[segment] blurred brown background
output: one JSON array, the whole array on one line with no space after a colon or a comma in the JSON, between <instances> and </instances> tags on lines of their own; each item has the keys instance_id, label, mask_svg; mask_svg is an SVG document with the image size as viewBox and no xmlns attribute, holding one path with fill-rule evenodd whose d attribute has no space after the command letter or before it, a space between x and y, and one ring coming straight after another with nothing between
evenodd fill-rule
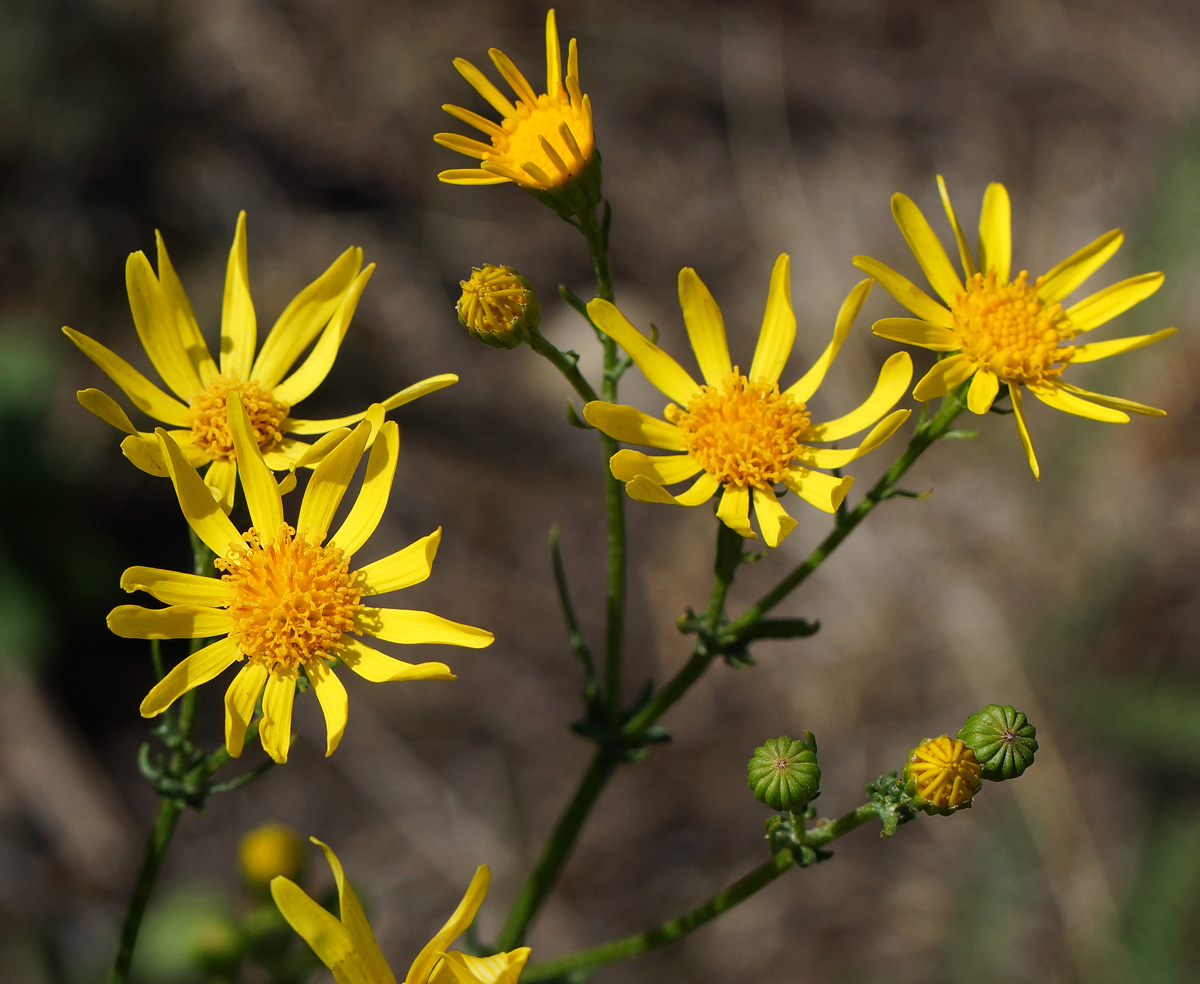
<instances>
[{"instance_id":1,"label":"blurred brown background","mask_svg":"<svg viewBox=\"0 0 1200 984\"><path fill-rule=\"evenodd\" d=\"M1198 416L1194 379L1200 214L1200 9L1190 0L814 0L808 3L608 2L561 2L561 34L579 38L582 88L592 96L613 222L618 304L683 360L688 353L674 290L679 267L694 265L725 311L735 362L750 358L774 256L789 251L800 333L787 381L822 349L861 252L919 276L887 207L893 190L911 194L944 233L933 175L943 173L965 226L973 227L985 183L1004 180L1014 200L1014 265L1037 274L1108 228L1124 227L1127 245L1087 288L1163 268L1167 287L1106 331L1108 338L1178 325L1181 335L1157 347L1081 370L1083 385L1167 408L1169 417L1109 427L1031 406L1044 480L1031 480L1010 418L984 418L979 439L934 448L906 483L932 498L887 503L785 610L823 622L812 640L759 645L754 669L716 668L664 722L676 739L614 780L532 939L535 961L626 934L690 908L765 858L761 808L745 788L745 759L764 738L811 728L821 741L824 813L844 812L920 738L950 730L987 701L1014 702L1036 721L1045 751L1022 782L987 788L970 813L908 825L889 843L866 829L838 844L834 861L789 876L677 947L597 974L598 982L1186 981L1200 976L1200 827L1195 812L1200 755ZM101 980L156 802L134 764L150 726L135 711L153 678L143 645L111 638L103 626L126 564L187 565L188 546L170 489L120 458L117 435L77 407L76 388L111 385L58 332L63 323L92 335L145 369L124 295L123 261L161 230L210 342L216 337L225 260L238 210L247 210L252 288L261 329L348 244L379 264L335 369L303 415L345 414L427 375L454 370L462 382L397 412L404 440L392 507L370 550L382 553L445 526L433 579L396 602L495 629L491 650L424 653L452 664L458 683L379 686L353 680L346 740L328 761L314 699L297 701L299 741L286 768L183 819L156 898L237 893L236 841L257 824L276 819L331 842L368 899L383 950L399 973L453 907L477 862L496 875L480 924L490 937L590 752L565 726L579 714L579 682L553 595L545 535L555 522L589 638L599 639L602 517L595 436L566 426L567 386L529 351L497 352L471 342L453 317L458 280L484 260L517 266L542 293L546 336L597 364L586 329L555 295L559 282L590 297L588 256L574 232L516 187L450 188L434 177L465 159L432 144L447 101L487 111L450 64L499 46L534 80L544 79L541 4L359 0L4 0L0 15L0 739L0 979L21 983ZM689 651L672 622L707 595L714 528L709 512L632 504L628 693L645 678L667 679ZM833 416L858 403L892 346L868 334L869 320L901 312L879 289L821 392L817 412ZM794 565L826 531L824 517L803 509L799 529L734 590L735 611ZM200 734L219 741L221 684L202 690ZM663 399L631 372L623 397L655 411ZM856 468L865 488L889 459L885 448Z\"/></svg>"}]
</instances>

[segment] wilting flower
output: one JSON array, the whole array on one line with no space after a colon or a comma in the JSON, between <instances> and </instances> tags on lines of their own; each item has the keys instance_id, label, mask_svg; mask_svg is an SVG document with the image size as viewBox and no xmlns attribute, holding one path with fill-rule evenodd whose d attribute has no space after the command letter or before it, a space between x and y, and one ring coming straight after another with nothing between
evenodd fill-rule
<instances>
[{"instance_id":1,"label":"wilting flower","mask_svg":"<svg viewBox=\"0 0 1200 984\"><path fill-rule=\"evenodd\" d=\"M920 210L907 196L897 193L892 198L892 213L919 265L945 306L887 266L870 257L856 256L853 263L876 279L917 318L889 318L874 323L872 331L884 337L947 354L917 384L912 395L921 402L944 395L969 379L968 407L978 415L988 412L1004 383L1011 398L1020 439L1035 477L1040 475L1022 404L1022 385L1050 407L1095 420L1128 423L1128 412L1161 417L1164 411L1082 389L1062 379L1068 365L1094 361L1150 344L1175 333L1174 327L1144 335L1074 346L1074 338L1103 324L1154 293L1164 280L1161 273L1142 274L1114 284L1064 309L1060 303L1115 253L1124 240L1120 230L1109 231L1029 284L1026 270L1011 280L1011 207L1005 186L993 182L985 191L979 226L978 261L973 256L952 207L943 179L938 175L939 195L956 238L965 284Z\"/></svg>"},{"instance_id":2,"label":"wilting flower","mask_svg":"<svg viewBox=\"0 0 1200 984\"><path fill-rule=\"evenodd\" d=\"M311 839L324 853L337 882L341 919L335 917L311 898L293 882L282 876L271 881L271 892L282 915L332 972L338 984L396 984L396 978L384 959L360 903L333 851L318 839ZM528 946L484 958L445 949L471 924L491 882L488 866L479 866L459 906L438 933L424 946L410 966L403 984L515 984L530 954Z\"/></svg>"},{"instance_id":3,"label":"wilting flower","mask_svg":"<svg viewBox=\"0 0 1200 984\"><path fill-rule=\"evenodd\" d=\"M570 40L565 81L562 72L561 51L554 10L549 10L546 21L546 50L547 72L546 93L539 94L505 54L494 47L488 50L493 63L517 96L515 105L471 63L459 57L453 63L466 80L503 117L498 124L466 109L448 104L442 107L449 114L483 132L491 140L487 143L452 133L435 134L436 143L481 161L478 168L445 170L438 175L441 181L464 186L512 182L534 191L551 191L587 174L595 152L590 100L579 88L577 42Z\"/></svg>"},{"instance_id":4,"label":"wilting flower","mask_svg":"<svg viewBox=\"0 0 1200 984\"><path fill-rule=\"evenodd\" d=\"M262 698L261 738L264 749L278 762L286 761L290 742L292 706L300 673L312 684L327 724L327 756L340 742L348 715L347 692L330 665L336 659L370 682L455 678L441 662L410 664L383 654L358 639L364 634L395 643L436 643L481 648L493 642L492 633L421 611L368 607L363 599L419 583L429 576L440 538L440 529L397 552L356 569L350 561L374 531L388 502L400 442L395 422L382 423L383 406L374 403L363 422L318 464L306 487L295 526L285 522L280 489L257 446L251 423L235 393L227 397L229 426L253 527L242 534L226 516L176 443L161 428L155 433L187 523L215 555L220 578L142 567L127 568L120 582L125 591L145 591L169 607L154 610L131 605L116 607L107 618L110 630L125 638L221 638L182 660L151 689L139 708L145 718L160 714L184 693L212 679L237 661L243 664L225 694L226 745L231 755L239 755L260 694ZM361 491L340 527L330 536L329 526L376 428Z\"/></svg>"},{"instance_id":5,"label":"wilting flower","mask_svg":"<svg viewBox=\"0 0 1200 984\"><path fill-rule=\"evenodd\" d=\"M205 478L229 512L237 476L233 443L225 418L226 395L237 392L250 418L256 442L271 470L283 471L314 462L345 434L345 428L364 418L362 412L335 419L307 420L291 417L291 410L319 386L331 369L374 264L362 270L362 249L351 247L289 303L256 353L257 323L248 283L245 216L240 212L226 272L218 363L209 350L159 233L157 276L143 252L131 253L126 265L127 287L136 330L152 364L174 395L168 394L107 347L66 326L65 334L124 391L137 408L169 427L171 437L194 468L208 467ZM121 449L140 469L162 477L168 473L155 434L138 431L122 408L110 396L95 388L79 391L79 402L94 414L127 434ZM452 373L423 380L382 401L388 411L457 381ZM311 352L293 372L292 366L311 345ZM301 438L326 434L312 446Z\"/></svg>"},{"instance_id":6,"label":"wilting flower","mask_svg":"<svg viewBox=\"0 0 1200 984\"><path fill-rule=\"evenodd\" d=\"M911 362L906 353L894 353L882 367L874 391L859 408L826 423L813 423L807 404L820 385L871 288L869 279L854 287L840 309L832 339L821 356L797 382L781 392L778 381L795 341L796 321L791 305L788 256L782 253L775 263L762 328L748 375L730 361L722 315L708 290L691 267L679 273L679 298L690 341L705 382L699 385L683 367L638 331L612 303L596 298L587 305L592 322L621 345L649 380L672 400L661 421L628 406L592 401L584 407L584 419L618 441L683 453L656 457L624 448L612 457L609 467L633 499L696 506L722 491L717 517L743 536L754 537L749 520L751 501L765 542L774 548L796 525L778 500L772 487L780 483L817 508L833 513L854 481L817 470L840 468L884 442L910 414L901 409L880 420L902 395L911 379ZM858 448L813 448L810 443L836 441L875 425ZM701 473L688 490L674 496L664 488Z\"/></svg>"},{"instance_id":7,"label":"wilting flower","mask_svg":"<svg viewBox=\"0 0 1200 984\"><path fill-rule=\"evenodd\" d=\"M909 782L909 790L917 805L929 812L945 815L968 806L982 784L980 765L973 751L960 740L944 735L926 740L910 752L904 773Z\"/></svg>"}]
</instances>

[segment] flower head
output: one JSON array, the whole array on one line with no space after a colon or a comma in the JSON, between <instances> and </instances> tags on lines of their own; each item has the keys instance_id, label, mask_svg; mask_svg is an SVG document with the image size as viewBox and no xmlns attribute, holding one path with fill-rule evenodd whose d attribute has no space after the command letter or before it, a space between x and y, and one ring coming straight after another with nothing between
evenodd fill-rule
<instances>
[{"instance_id":1,"label":"flower head","mask_svg":"<svg viewBox=\"0 0 1200 984\"><path fill-rule=\"evenodd\" d=\"M905 775L909 782L909 791L918 805L927 811L944 815L969 806L972 799L982 785L980 765L973 751L960 740L944 735L931 739L927 739L910 753L905 769Z\"/></svg>"},{"instance_id":2,"label":"flower head","mask_svg":"<svg viewBox=\"0 0 1200 984\"><path fill-rule=\"evenodd\" d=\"M460 322L474 338L498 348L514 349L530 337L530 331L537 328L540 320L540 303L529 282L510 267L486 264L481 267L474 268L469 279L460 282L462 293L456 307Z\"/></svg>"},{"instance_id":3,"label":"flower head","mask_svg":"<svg viewBox=\"0 0 1200 984\"><path fill-rule=\"evenodd\" d=\"M503 117L498 124L467 109L447 104L442 108L451 115L483 132L490 143L451 133L438 133L434 138L438 144L479 160L480 167L442 171L438 179L450 184L475 185L511 182L535 192L553 192L573 183L594 183L593 166L596 159L590 99L580 89L576 40L570 40L565 79L554 9L546 18L547 92L539 94L509 58L496 48L489 49L489 57L518 98L514 104L471 63L459 57L453 63L466 80Z\"/></svg>"},{"instance_id":4,"label":"flower head","mask_svg":"<svg viewBox=\"0 0 1200 984\"><path fill-rule=\"evenodd\" d=\"M256 828L245 835L239 843L238 854L239 866L246 880L252 884L264 887L277 876L297 877L304 867L304 845L300 835L288 826L278 823L267 823Z\"/></svg>"},{"instance_id":5,"label":"flower head","mask_svg":"<svg viewBox=\"0 0 1200 984\"><path fill-rule=\"evenodd\" d=\"M1005 186L994 182L986 189L980 218L977 257L973 257L952 206L943 179L938 175L939 193L955 237L964 274L962 279L920 210L908 197L898 193L892 197L892 213L918 263L943 303L938 302L891 268L870 257L855 256L854 263L877 280L917 318L888 318L872 325L877 335L947 354L917 384L912 395L921 401L943 396L969 379L968 407L978 415L989 411L1003 383L1011 399L1021 441L1035 478L1041 474L1027 428L1021 392L1023 386L1044 403L1059 410L1100 421L1127 423L1129 412L1162 417L1164 411L1078 388L1063 379L1067 367L1108 357L1150 344L1175 333L1174 327L1151 334L1076 345L1075 338L1103 324L1154 293L1164 280L1161 273L1142 274L1112 285L1063 309L1061 302L1114 254L1124 239L1119 229L1108 232L1031 282L1025 270L1011 280L1011 207Z\"/></svg>"},{"instance_id":6,"label":"flower head","mask_svg":"<svg viewBox=\"0 0 1200 984\"><path fill-rule=\"evenodd\" d=\"M168 432L193 467L207 469L205 480L219 495L227 513L231 509L237 472L232 437L226 422L226 398L232 392L239 396L249 416L255 441L270 469L281 471L316 463L364 413L324 421L293 418L292 409L316 390L331 369L374 265L362 269L362 249L351 247L289 303L256 353L257 323L248 282L245 213L240 213L227 267L218 360L214 358L201 333L189 301L171 263L161 235L157 234L158 274L142 251L130 254L126 266L127 288L136 329L152 365L174 395L165 391L109 349L86 335L65 326L66 335L124 391L138 409L174 430ZM84 389L77 394L83 407L127 434L121 450L135 465L151 474L166 476L167 467L154 434L138 431L123 409L108 395L97 389ZM444 374L420 381L382 401L388 411L457 381L456 375ZM326 435L312 445L303 440L304 436ZM312 346L308 356L293 370L294 363Z\"/></svg>"},{"instance_id":7,"label":"flower head","mask_svg":"<svg viewBox=\"0 0 1200 984\"><path fill-rule=\"evenodd\" d=\"M637 330L612 303L596 298L587 305L593 323L620 344L653 384L673 400L660 421L631 407L593 400L584 407L584 419L618 441L681 453L655 457L625 448L613 456L609 466L634 500L697 506L721 491L717 516L744 537L754 537L749 518L751 502L766 544L775 547L797 525L779 502L773 488L778 483L825 512L835 512L853 481L817 470L841 468L885 441L910 413L902 409L884 417L905 391L911 378L911 359L899 352L884 362L874 391L859 408L828 422L814 423L808 404L837 354L870 289L870 280L857 284L841 307L830 344L804 375L784 391L778 381L792 348L797 326L790 299L788 255L782 253L775 264L761 332L748 374L730 362L722 314L704 284L690 267L679 274L679 293L684 322L705 383L699 385L688 371ZM841 440L875 425L858 448L817 448L810 445ZM700 475L688 489L675 496L664 487Z\"/></svg>"},{"instance_id":8,"label":"flower head","mask_svg":"<svg viewBox=\"0 0 1200 984\"><path fill-rule=\"evenodd\" d=\"M336 918L291 881L283 876L273 879L270 890L282 915L333 973L338 984L396 984L396 978L384 959L360 903L332 849L315 838L311 839L324 853L337 882L341 919ZM479 866L459 906L438 933L422 948L410 967L403 984L516 984L531 951L526 947L484 958L445 949L471 924L491 882L488 866Z\"/></svg>"},{"instance_id":9,"label":"flower head","mask_svg":"<svg viewBox=\"0 0 1200 984\"><path fill-rule=\"evenodd\" d=\"M253 527L241 533L223 512L178 445L162 428L155 433L187 523L215 555L219 578L141 567L127 568L120 582L125 591L145 591L169 607L118 606L108 616L109 629L125 638L221 638L182 660L151 689L139 708L145 718L160 714L184 693L212 679L235 662L243 664L225 694L226 745L231 755L239 755L260 694L262 698L261 741L276 762L286 761L291 738L291 711L301 673L314 689L327 723L327 756L339 743L348 717L347 693L330 665L336 659L370 682L455 678L441 662L412 664L389 657L360 641L363 634L396 643L436 643L481 648L493 642L492 633L420 611L372 607L367 598L420 583L429 576L440 539L440 529L397 552L358 568L351 561L374 531L387 504L398 453L398 430L395 422L382 423L383 406L373 404L364 420L314 468L294 526L284 520L281 491L254 439L251 422L239 398L229 394L228 419ZM361 491L339 528L330 535L329 526L376 429Z\"/></svg>"}]
</instances>

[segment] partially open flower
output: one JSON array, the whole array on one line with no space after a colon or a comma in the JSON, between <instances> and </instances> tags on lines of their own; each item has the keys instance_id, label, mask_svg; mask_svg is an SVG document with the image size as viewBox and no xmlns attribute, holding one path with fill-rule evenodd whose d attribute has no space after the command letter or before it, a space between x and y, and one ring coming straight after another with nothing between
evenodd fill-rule
<instances>
[{"instance_id":1,"label":"partially open flower","mask_svg":"<svg viewBox=\"0 0 1200 984\"><path fill-rule=\"evenodd\" d=\"M530 283L509 266L486 265L474 268L470 279L459 282L463 292L457 305L459 321L473 337L494 347L509 349L515 348L528 339L531 331L537 328L540 320L540 303Z\"/></svg>"},{"instance_id":2,"label":"partially open flower","mask_svg":"<svg viewBox=\"0 0 1200 984\"><path fill-rule=\"evenodd\" d=\"M936 738L927 739L909 753L904 773L908 781L908 794L913 796L915 805L932 814L948 815L959 809L968 808L974 795L982 786L980 765L973 751L962 741L943 735Z\"/></svg>"}]
</instances>

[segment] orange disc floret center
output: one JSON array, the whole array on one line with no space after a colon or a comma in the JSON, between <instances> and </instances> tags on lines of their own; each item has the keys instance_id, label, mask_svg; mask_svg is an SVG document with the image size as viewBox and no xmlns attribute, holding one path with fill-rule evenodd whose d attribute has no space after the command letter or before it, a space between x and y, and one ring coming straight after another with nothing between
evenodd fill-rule
<instances>
[{"instance_id":1,"label":"orange disc floret center","mask_svg":"<svg viewBox=\"0 0 1200 984\"><path fill-rule=\"evenodd\" d=\"M973 751L960 740L942 736L924 743L912 753L906 771L916 784L918 794L936 807L943 809L956 807L970 800L981 786L981 767Z\"/></svg>"},{"instance_id":2,"label":"orange disc floret center","mask_svg":"<svg viewBox=\"0 0 1200 984\"><path fill-rule=\"evenodd\" d=\"M341 646L340 639L346 632L362 633L355 626L355 616L361 609L362 590L340 548L315 545L284 523L271 542L264 544L255 528L244 534L245 545L235 547L214 562L234 591L229 610L234 624L230 635L245 657L275 671L293 670L316 660L336 658Z\"/></svg>"},{"instance_id":3,"label":"orange disc floret center","mask_svg":"<svg viewBox=\"0 0 1200 984\"><path fill-rule=\"evenodd\" d=\"M231 391L238 392L249 417L259 447L264 453L275 449L283 439L284 427L291 407L273 399L270 393L253 380L242 382L233 375L218 375L190 401L189 421L193 442L208 453L210 460L234 460L234 450L232 437L228 428L226 398Z\"/></svg>"},{"instance_id":4,"label":"orange disc floret center","mask_svg":"<svg viewBox=\"0 0 1200 984\"><path fill-rule=\"evenodd\" d=\"M459 315L466 325L478 331L495 333L511 331L528 309L529 290L514 277L509 268L490 266L474 269L469 280L461 281L462 294L457 306Z\"/></svg>"},{"instance_id":5,"label":"orange disc floret center","mask_svg":"<svg viewBox=\"0 0 1200 984\"><path fill-rule=\"evenodd\" d=\"M540 94L533 106L520 99L514 104L518 115L505 117L500 124L505 134L492 137L495 154L488 159L526 175L531 187L556 187L582 170L594 151L594 139L589 120L566 99ZM525 172L522 165L532 163L550 179L548 184ZM570 135L569 141L562 131L563 123ZM551 151L546 150L543 140L550 145Z\"/></svg>"},{"instance_id":6,"label":"orange disc floret center","mask_svg":"<svg viewBox=\"0 0 1200 984\"><path fill-rule=\"evenodd\" d=\"M778 384L750 380L735 369L717 385L703 385L684 410L674 407L668 408L668 417L683 433L688 453L728 489L756 488L765 490L783 480L793 461L801 453L802 441L810 431L811 420L804 403L780 392Z\"/></svg>"},{"instance_id":7,"label":"orange disc floret center","mask_svg":"<svg viewBox=\"0 0 1200 984\"><path fill-rule=\"evenodd\" d=\"M1013 282L1000 284L992 268L985 274L977 273L967 280L965 293L959 294L953 307L954 329L962 341L962 351L981 368L986 368L1003 380L1016 383L1038 382L1060 375L1074 353L1074 347L1059 344L1071 340L1075 333L1060 304L1044 302L1037 294L1042 278L1031 285L1027 283L1027 272L1022 271Z\"/></svg>"}]
</instances>

